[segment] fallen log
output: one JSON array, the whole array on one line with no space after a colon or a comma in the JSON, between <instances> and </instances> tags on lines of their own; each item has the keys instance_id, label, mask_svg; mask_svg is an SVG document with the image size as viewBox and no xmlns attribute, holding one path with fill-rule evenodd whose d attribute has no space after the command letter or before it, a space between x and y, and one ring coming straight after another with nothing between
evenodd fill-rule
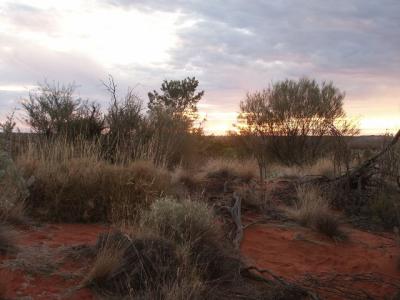
<instances>
[{"instance_id":1,"label":"fallen log","mask_svg":"<svg viewBox=\"0 0 400 300\"><path fill-rule=\"evenodd\" d=\"M306 184L319 185L323 193L327 195L331 199L334 206L342 208L353 213L358 211L361 207L367 203L370 198L378 192L378 189L382 184L384 172L382 169L382 161L387 153L393 150L399 141L400 139L400 129L388 145L380 152L371 158L365 161L359 166L342 175L332 179L327 178L322 176L313 178L301 179L298 184ZM400 177L396 175L393 179L400 188Z\"/></svg>"}]
</instances>

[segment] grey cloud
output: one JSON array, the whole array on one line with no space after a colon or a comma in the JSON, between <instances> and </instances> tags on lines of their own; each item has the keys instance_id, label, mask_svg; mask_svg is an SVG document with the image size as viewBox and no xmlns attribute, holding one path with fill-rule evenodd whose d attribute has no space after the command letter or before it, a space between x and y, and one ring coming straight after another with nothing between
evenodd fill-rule
<instances>
[{"instance_id":1,"label":"grey cloud","mask_svg":"<svg viewBox=\"0 0 400 300\"><path fill-rule=\"evenodd\" d=\"M15 83L31 84L46 78L67 82L74 80L83 86L79 89L80 94L107 100L99 81L109 73L114 74L122 92L129 86L133 86L145 100L147 91L157 88L162 80L190 76L195 76L200 80L201 88L206 90L205 104L214 104L217 109L235 111L239 100L248 91L264 87L272 81L303 76L315 77L320 80L332 80L352 98L361 98L378 92L396 90L400 73L400 1L396 0L270 0L216 0L212 1L196 0L99 0L99 3L141 10L148 13L156 11L180 12L178 36L182 42L170 52L171 59L163 66L126 65L107 69L87 57L72 53L59 53L40 48L36 45L28 45L9 36L0 36L0 45L12 43L18 51L12 55L0 53L0 84ZM30 7L15 7L7 7L6 15L14 24L50 33L58 31L54 21L55 11L40 11ZM6 98L13 95L0 95L0 111ZM189 21L194 22L192 26L182 26Z\"/></svg>"}]
</instances>

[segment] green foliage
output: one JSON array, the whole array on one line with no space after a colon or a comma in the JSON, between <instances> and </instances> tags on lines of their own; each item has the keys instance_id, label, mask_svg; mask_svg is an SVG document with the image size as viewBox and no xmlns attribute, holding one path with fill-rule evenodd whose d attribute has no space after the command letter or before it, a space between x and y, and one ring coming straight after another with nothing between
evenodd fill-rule
<instances>
[{"instance_id":1,"label":"green foliage","mask_svg":"<svg viewBox=\"0 0 400 300\"><path fill-rule=\"evenodd\" d=\"M0 128L6 136L7 137L9 137L12 133L13 132L16 125L15 118L15 112L14 110L11 114L6 116L6 121L1 123L0 121Z\"/></svg>"},{"instance_id":2,"label":"green foliage","mask_svg":"<svg viewBox=\"0 0 400 300\"><path fill-rule=\"evenodd\" d=\"M215 236L217 229L214 219L214 215L205 203L187 200L179 202L176 200L168 198L164 198L154 202L149 213L144 219L144 224L155 231L162 236L167 238L172 239L181 244L197 242L200 239L208 238L211 239Z\"/></svg>"},{"instance_id":3,"label":"green foliage","mask_svg":"<svg viewBox=\"0 0 400 300\"><path fill-rule=\"evenodd\" d=\"M72 83L66 86L58 84L51 85L46 82L38 87L38 89L30 92L29 99L22 103L23 107L27 114L27 122L35 132L43 134L48 137L63 135L72 138L81 135L85 137L91 137L98 136L103 129L104 121L98 105L94 103L90 103L79 98L75 98L73 95L75 87Z\"/></svg>"},{"instance_id":4,"label":"green foliage","mask_svg":"<svg viewBox=\"0 0 400 300\"><path fill-rule=\"evenodd\" d=\"M258 159L260 165L265 165L268 161L275 160L287 165L297 165L310 164L322 156L327 148L328 141L325 137L330 135L339 136L356 133L357 131L351 123L343 121L345 114L343 107L343 101L345 94L331 83L323 82L319 84L314 80L303 78L297 81L289 80L279 82L264 90L247 95L247 99L239 104L241 112L238 118L241 134L247 137L254 154Z\"/></svg>"},{"instance_id":5,"label":"green foliage","mask_svg":"<svg viewBox=\"0 0 400 300\"><path fill-rule=\"evenodd\" d=\"M177 80L172 80L168 81L166 80L162 83L161 90L162 94L160 94L156 91L150 92L148 93L149 101L148 107L150 111L153 111L161 108L165 110L180 114L187 113L197 113L197 104L204 95L204 91L196 92L197 86L198 88L199 81L194 78L189 77L181 81Z\"/></svg>"}]
</instances>

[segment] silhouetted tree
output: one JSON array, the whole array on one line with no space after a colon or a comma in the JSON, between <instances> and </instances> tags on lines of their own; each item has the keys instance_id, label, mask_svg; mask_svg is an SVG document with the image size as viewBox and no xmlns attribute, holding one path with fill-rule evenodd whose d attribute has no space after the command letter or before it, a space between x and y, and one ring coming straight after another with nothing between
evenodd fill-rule
<instances>
[{"instance_id":1,"label":"silhouetted tree","mask_svg":"<svg viewBox=\"0 0 400 300\"><path fill-rule=\"evenodd\" d=\"M149 100L148 107L150 112L162 110L175 115L184 115L192 120L197 119L197 104L204 95L204 91L196 92L199 82L199 81L194 78L187 77L185 80L164 80L161 86L161 95L157 91L149 92L148 95Z\"/></svg>"},{"instance_id":2,"label":"silhouetted tree","mask_svg":"<svg viewBox=\"0 0 400 300\"><path fill-rule=\"evenodd\" d=\"M55 84L51 85L47 83L39 85L38 89L31 91L27 100L22 103L23 107L27 114L27 122L35 132L43 134L48 137L64 135L70 138L74 138L79 135L88 138L96 136L100 134L104 127L104 120L98 104L80 99L73 96L75 85L71 84L66 85Z\"/></svg>"},{"instance_id":3,"label":"silhouetted tree","mask_svg":"<svg viewBox=\"0 0 400 300\"><path fill-rule=\"evenodd\" d=\"M255 155L259 161L261 177L265 175L267 162L272 160L276 160L287 165L301 165L313 162L322 155L327 144L331 140L326 136L335 136L353 133L357 131L354 126L345 121L346 116L343 107L343 100L346 95L331 83L323 82L319 84L314 80L302 78L298 81L288 80L279 82L266 89L247 95L246 99L240 103L239 126L241 134L247 136Z\"/></svg>"}]
</instances>

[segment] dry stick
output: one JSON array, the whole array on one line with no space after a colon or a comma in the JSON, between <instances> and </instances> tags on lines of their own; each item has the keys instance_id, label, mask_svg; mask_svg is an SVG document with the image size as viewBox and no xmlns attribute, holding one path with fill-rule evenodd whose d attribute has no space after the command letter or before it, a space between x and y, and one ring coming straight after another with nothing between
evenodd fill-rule
<instances>
[{"instance_id":1,"label":"dry stick","mask_svg":"<svg viewBox=\"0 0 400 300\"><path fill-rule=\"evenodd\" d=\"M311 299L316 300L320 300L319 296L295 283L288 282L286 281L282 278L274 274L274 273L267 269L260 269L254 266L247 266L249 267L242 268L241 271L242 274L246 272L247 272L248 276L252 276L253 279L267 283L265 284L276 286L277 283L286 288L297 288L303 290L310 298ZM272 281L267 279L263 276L264 273L266 273L274 279ZM255 271L261 274L263 274L259 275L250 271Z\"/></svg>"},{"instance_id":2,"label":"dry stick","mask_svg":"<svg viewBox=\"0 0 400 300\"><path fill-rule=\"evenodd\" d=\"M235 246L235 248L239 249L240 248L240 244L243 237L243 226L241 220L241 200L239 196L234 191L233 198L235 201L230 211L232 218L236 226L236 233L233 242Z\"/></svg>"}]
</instances>

